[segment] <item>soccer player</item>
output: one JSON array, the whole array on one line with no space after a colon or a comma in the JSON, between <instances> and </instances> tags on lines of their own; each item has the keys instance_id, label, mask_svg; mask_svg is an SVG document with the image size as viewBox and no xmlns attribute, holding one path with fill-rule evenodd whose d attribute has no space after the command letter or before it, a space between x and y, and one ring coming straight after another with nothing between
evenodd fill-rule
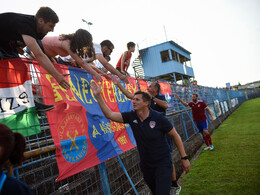
<instances>
[{"instance_id":1,"label":"soccer player","mask_svg":"<svg viewBox=\"0 0 260 195\"><path fill-rule=\"evenodd\" d=\"M210 110L207 106L205 102L201 101L198 101L198 95L197 93L193 93L192 98L192 102L188 103L184 102L176 93L172 94L185 106L190 106L192 110L193 119L195 122L199 130L199 131L202 135L206 146L204 149L205 150L209 150L207 149L213 150L214 148L214 146L213 146L210 134L208 131L208 129L207 118L205 114L205 111L206 109L209 114L211 119L211 121L213 121L213 117Z\"/></svg>"}]
</instances>

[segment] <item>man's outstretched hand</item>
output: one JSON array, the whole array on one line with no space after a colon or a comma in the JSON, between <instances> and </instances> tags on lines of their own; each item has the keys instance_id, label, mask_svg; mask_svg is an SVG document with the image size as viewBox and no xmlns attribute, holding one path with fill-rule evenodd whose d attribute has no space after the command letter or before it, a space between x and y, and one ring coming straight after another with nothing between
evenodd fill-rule
<instances>
[{"instance_id":1,"label":"man's outstretched hand","mask_svg":"<svg viewBox=\"0 0 260 195\"><path fill-rule=\"evenodd\" d=\"M101 94L101 87L97 84L99 83L95 83L97 82L93 80L94 81L92 81L90 86L95 97L96 96Z\"/></svg>"},{"instance_id":2,"label":"man's outstretched hand","mask_svg":"<svg viewBox=\"0 0 260 195\"><path fill-rule=\"evenodd\" d=\"M115 85L119 85L120 84L120 80L117 76L113 76L112 80Z\"/></svg>"},{"instance_id":3,"label":"man's outstretched hand","mask_svg":"<svg viewBox=\"0 0 260 195\"><path fill-rule=\"evenodd\" d=\"M123 75L121 76L120 77L120 78L124 83L129 84L129 82L127 76Z\"/></svg>"},{"instance_id":4,"label":"man's outstretched hand","mask_svg":"<svg viewBox=\"0 0 260 195\"><path fill-rule=\"evenodd\" d=\"M70 89L70 85L69 82L65 79L65 75L66 76L70 74L61 74L56 78L55 78L57 82L58 82L60 86L67 90Z\"/></svg>"}]
</instances>

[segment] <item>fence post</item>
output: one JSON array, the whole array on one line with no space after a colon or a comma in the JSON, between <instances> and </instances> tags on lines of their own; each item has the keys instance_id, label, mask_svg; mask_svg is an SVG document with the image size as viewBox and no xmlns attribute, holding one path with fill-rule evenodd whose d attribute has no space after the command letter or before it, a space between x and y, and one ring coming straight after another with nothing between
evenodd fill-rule
<instances>
[{"instance_id":1,"label":"fence post","mask_svg":"<svg viewBox=\"0 0 260 195\"><path fill-rule=\"evenodd\" d=\"M123 170L125 173L125 174L127 177L136 195L140 195L139 194L136 189L135 186L132 181L127 171L120 158L120 156L117 156L117 158L120 164L123 169Z\"/></svg>"},{"instance_id":2,"label":"fence post","mask_svg":"<svg viewBox=\"0 0 260 195\"><path fill-rule=\"evenodd\" d=\"M192 118L189 114L187 110L186 111L186 107L182 104L181 104L183 107L186 113L190 119L193 125L193 128L194 126L197 131L198 133L199 131ZM203 141L203 138L201 134L199 132L199 134Z\"/></svg>"},{"instance_id":3,"label":"fence post","mask_svg":"<svg viewBox=\"0 0 260 195\"><path fill-rule=\"evenodd\" d=\"M183 113L181 113L181 117L183 124L185 132L186 138L187 141L189 139L187 131L185 122L184 118Z\"/></svg>"},{"instance_id":4,"label":"fence post","mask_svg":"<svg viewBox=\"0 0 260 195\"><path fill-rule=\"evenodd\" d=\"M248 99L248 97L247 90L245 90L245 95L247 101Z\"/></svg>"},{"instance_id":5,"label":"fence post","mask_svg":"<svg viewBox=\"0 0 260 195\"><path fill-rule=\"evenodd\" d=\"M208 113L206 113L206 115L207 119L211 126L212 126L213 130L215 130L215 129L211 121ZM220 121L220 123L221 123L221 122Z\"/></svg>"},{"instance_id":6,"label":"fence post","mask_svg":"<svg viewBox=\"0 0 260 195\"><path fill-rule=\"evenodd\" d=\"M229 96L228 89L226 92L227 94L229 106L231 112L232 114L232 108L231 101Z\"/></svg>"},{"instance_id":7,"label":"fence post","mask_svg":"<svg viewBox=\"0 0 260 195\"><path fill-rule=\"evenodd\" d=\"M104 195L111 195L110 189L109 187L109 183L106 170L105 164L104 162L98 165L100 177L101 182Z\"/></svg>"}]
</instances>

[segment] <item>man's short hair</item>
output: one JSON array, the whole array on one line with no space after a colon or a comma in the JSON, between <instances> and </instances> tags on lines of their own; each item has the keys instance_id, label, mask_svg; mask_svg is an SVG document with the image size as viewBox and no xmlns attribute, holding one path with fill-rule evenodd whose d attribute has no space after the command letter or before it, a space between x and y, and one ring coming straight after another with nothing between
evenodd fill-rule
<instances>
[{"instance_id":1,"label":"man's short hair","mask_svg":"<svg viewBox=\"0 0 260 195\"><path fill-rule=\"evenodd\" d=\"M131 42L127 43L127 48L129 49L131 47L135 47L136 44L134 42Z\"/></svg>"},{"instance_id":2,"label":"man's short hair","mask_svg":"<svg viewBox=\"0 0 260 195\"><path fill-rule=\"evenodd\" d=\"M113 43L109 40L105 40L100 43L101 47L101 48L105 46L107 46L109 48L113 47L114 49L114 47Z\"/></svg>"},{"instance_id":3,"label":"man's short hair","mask_svg":"<svg viewBox=\"0 0 260 195\"><path fill-rule=\"evenodd\" d=\"M198 93L194 93L191 95L196 95L194 96L198 97Z\"/></svg>"},{"instance_id":4,"label":"man's short hair","mask_svg":"<svg viewBox=\"0 0 260 195\"><path fill-rule=\"evenodd\" d=\"M45 23L50 22L51 22L55 24L59 22L59 19L57 15L51 8L47 7L40 7L40 8L37 12L35 16L37 21L39 18L43 18L43 19Z\"/></svg>"},{"instance_id":5,"label":"man's short hair","mask_svg":"<svg viewBox=\"0 0 260 195\"><path fill-rule=\"evenodd\" d=\"M160 91L160 84L157 82L152 82L154 83L154 87L157 88L157 92L159 95Z\"/></svg>"},{"instance_id":6,"label":"man's short hair","mask_svg":"<svg viewBox=\"0 0 260 195\"><path fill-rule=\"evenodd\" d=\"M150 95L146 92L142 91L138 91L133 94L136 95L141 94L142 96L143 101L145 102L149 102L149 106L150 108L151 99Z\"/></svg>"}]
</instances>

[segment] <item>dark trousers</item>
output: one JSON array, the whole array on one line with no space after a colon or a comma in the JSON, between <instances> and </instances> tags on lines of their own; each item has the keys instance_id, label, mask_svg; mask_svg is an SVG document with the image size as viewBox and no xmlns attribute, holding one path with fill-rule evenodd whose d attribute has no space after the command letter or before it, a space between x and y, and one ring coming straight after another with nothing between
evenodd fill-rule
<instances>
[{"instance_id":1,"label":"dark trousers","mask_svg":"<svg viewBox=\"0 0 260 195\"><path fill-rule=\"evenodd\" d=\"M172 174L173 170L172 165L168 165L170 166L160 166L155 168L151 168L141 167L141 170L143 174L144 179L146 183L154 195L169 195L170 193L170 188L172 180Z\"/></svg>"}]
</instances>

